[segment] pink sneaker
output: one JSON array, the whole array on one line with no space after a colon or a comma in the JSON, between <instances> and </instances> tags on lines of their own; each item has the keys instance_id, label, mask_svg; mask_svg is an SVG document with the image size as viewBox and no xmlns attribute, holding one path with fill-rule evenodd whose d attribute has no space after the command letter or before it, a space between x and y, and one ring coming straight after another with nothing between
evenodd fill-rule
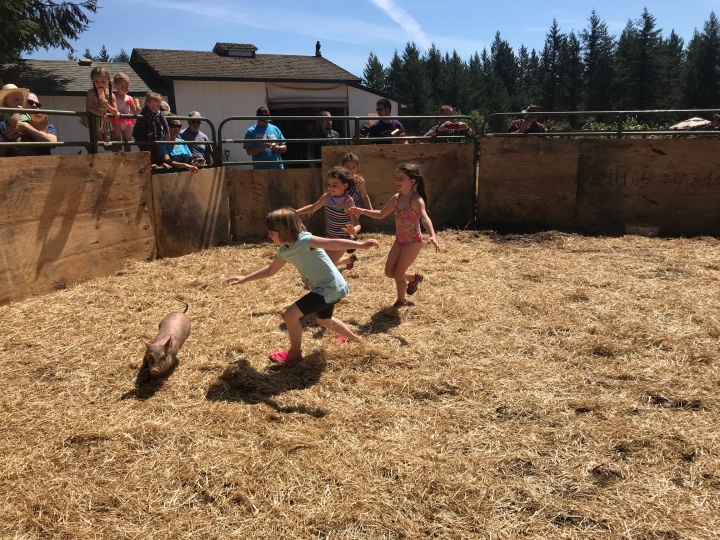
<instances>
[{"instance_id":1,"label":"pink sneaker","mask_svg":"<svg viewBox=\"0 0 720 540\"><path fill-rule=\"evenodd\" d=\"M298 361L302 360L302 354L294 355L290 355L285 349L280 351L276 351L270 354L269 357L270 361L278 363L286 363Z\"/></svg>"}]
</instances>

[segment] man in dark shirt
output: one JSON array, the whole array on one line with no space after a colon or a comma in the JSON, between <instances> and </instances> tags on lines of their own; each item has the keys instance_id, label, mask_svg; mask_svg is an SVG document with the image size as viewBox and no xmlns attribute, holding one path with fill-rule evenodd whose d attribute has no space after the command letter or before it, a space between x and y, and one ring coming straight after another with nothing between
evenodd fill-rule
<instances>
[{"instance_id":1,"label":"man in dark shirt","mask_svg":"<svg viewBox=\"0 0 720 540\"><path fill-rule=\"evenodd\" d=\"M368 134L370 138L377 137L398 137L404 135L405 131L403 125L397 120L389 118L392 106L391 102L387 98L383 98L377 101L376 107L376 111L381 118L371 126ZM388 144L393 141L373 141L377 144Z\"/></svg>"},{"instance_id":2,"label":"man in dark shirt","mask_svg":"<svg viewBox=\"0 0 720 540\"><path fill-rule=\"evenodd\" d=\"M541 109L536 105L530 105L521 112L526 113L524 117L516 120L512 122L507 131L509 133L523 134L532 133L543 133L547 131L546 126L538 122L538 111Z\"/></svg>"},{"instance_id":3,"label":"man in dark shirt","mask_svg":"<svg viewBox=\"0 0 720 540\"><path fill-rule=\"evenodd\" d=\"M313 142L308 145L308 159L312 160L321 158L321 147L324 145L337 145L338 143L339 133L332 129L332 122L330 111L319 111L318 115L327 117L327 119L319 120L319 125L320 129L311 135L310 138L319 139L318 142ZM310 163L311 167L316 168L320 165L316 163Z\"/></svg>"}]
</instances>

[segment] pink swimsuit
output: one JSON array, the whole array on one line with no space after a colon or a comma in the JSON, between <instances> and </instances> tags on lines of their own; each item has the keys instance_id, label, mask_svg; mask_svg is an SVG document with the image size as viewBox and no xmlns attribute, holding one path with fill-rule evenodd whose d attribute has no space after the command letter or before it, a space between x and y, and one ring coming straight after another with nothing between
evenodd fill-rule
<instances>
[{"instance_id":1,"label":"pink swimsuit","mask_svg":"<svg viewBox=\"0 0 720 540\"><path fill-rule=\"evenodd\" d=\"M116 106L118 111L122 114L134 114L134 104L133 99L128 93L125 97L124 101L121 101L117 95L116 98ZM113 126L119 126L121 130L127 126L134 126L134 120L127 118L111 118L110 121Z\"/></svg>"},{"instance_id":2,"label":"pink swimsuit","mask_svg":"<svg viewBox=\"0 0 720 540\"><path fill-rule=\"evenodd\" d=\"M407 206L401 208L397 203L395 209L396 241L401 248L414 243L422 243L422 236L420 226L420 216L412 209L411 204L415 193L413 193ZM399 195L398 202L401 200Z\"/></svg>"}]
</instances>

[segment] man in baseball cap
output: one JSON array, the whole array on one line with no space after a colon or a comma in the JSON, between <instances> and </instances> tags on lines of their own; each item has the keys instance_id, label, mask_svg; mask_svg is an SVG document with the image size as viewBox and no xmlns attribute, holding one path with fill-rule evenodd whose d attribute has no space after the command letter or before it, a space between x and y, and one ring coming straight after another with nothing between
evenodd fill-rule
<instances>
[{"instance_id":1,"label":"man in baseball cap","mask_svg":"<svg viewBox=\"0 0 720 540\"><path fill-rule=\"evenodd\" d=\"M283 169L281 154L287 150L287 146L282 133L279 128L271 124L269 119L262 117L268 117L272 114L267 107L259 107L256 112L258 118L257 123L248 129L244 137L247 141L244 144L247 154L251 157L253 162L258 162L252 166L256 169Z\"/></svg>"}]
</instances>

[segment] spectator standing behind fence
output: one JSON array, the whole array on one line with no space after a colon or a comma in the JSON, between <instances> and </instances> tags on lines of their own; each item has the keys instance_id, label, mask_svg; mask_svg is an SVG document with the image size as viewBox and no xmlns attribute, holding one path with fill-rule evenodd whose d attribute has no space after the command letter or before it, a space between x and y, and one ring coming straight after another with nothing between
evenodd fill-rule
<instances>
[{"instance_id":1,"label":"spectator standing behind fence","mask_svg":"<svg viewBox=\"0 0 720 540\"><path fill-rule=\"evenodd\" d=\"M91 79L94 87L86 92L86 110L93 115L92 120L97 131L98 141L110 142L111 138L112 126L107 114L118 117L119 113L116 107L116 100L115 96L112 92L112 86L109 73L104 67L96 67L91 72Z\"/></svg>"},{"instance_id":2,"label":"spectator standing behind fence","mask_svg":"<svg viewBox=\"0 0 720 540\"><path fill-rule=\"evenodd\" d=\"M447 141L452 141L452 139L445 139L444 136L451 136L455 137L460 136L469 136L474 135L474 131L464 122L451 119L444 119L424 134L427 136L435 137L441 135L440 139ZM441 117L452 117L454 113L452 106L448 105L442 105L440 112Z\"/></svg>"},{"instance_id":3,"label":"spectator standing behind fence","mask_svg":"<svg viewBox=\"0 0 720 540\"><path fill-rule=\"evenodd\" d=\"M124 73L119 73L114 76L113 81L115 88L116 107L119 113L123 115L130 115L139 114L141 110L135 103L132 97L128 94L130 85L129 77ZM135 122L132 118L116 118L109 119L112 126L112 140L128 142L132 139L132 133ZM125 151L129 152L131 150L129 143L122 146ZM117 151L120 149L113 147L113 151Z\"/></svg>"},{"instance_id":4,"label":"spectator standing behind fence","mask_svg":"<svg viewBox=\"0 0 720 540\"><path fill-rule=\"evenodd\" d=\"M525 134L532 133L543 133L547 131L546 126L538 122L538 112L541 109L536 105L531 104L522 111L525 114L523 118L519 118L512 122L507 131L509 133Z\"/></svg>"},{"instance_id":5,"label":"spectator standing behind fence","mask_svg":"<svg viewBox=\"0 0 720 540\"><path fill-rule=\"evenodd\" d=\"M180 137L186 141L196 141L201 142L206 141L210 141L209 137L200 130L201 120L193 120L193 118L198 118L202 116L200 112L196 111L192 111L187 115L191 118L188 122L188 127L180 133ZM213 165L213 155L211 145L207 144L193 144L188 146L195 164L200 166L205 165Z\"/></svg>"},{"instance_id":6,"label":"spectator standing behind fence","mask_svg":"<svg viewBox=\"0 0 720 540\"><path fill-rule=\"evenodd\" d=\"M376 102L376 111L381 118L371 126L368 134L370 138L379 137L398 137L405 134L405 130L402 124L397 120L389 118L391 113L392 105L388 99L382 98ZM389 144L393 141L372 141L377 144Z\"/></svg>"},{"instance_id":7,"label":"spectator standing behind fence","mask_svg":"<svg viewBox=\"0 0 720 540\"><path fill-rule=\"evenodd\" d=\"M287 150L286 142L280 129L270 123L270 120L260 118L256 124L247 130L244 138L249 139L256 140L256 142L249 141L244 143L244 147L248 155L252 157L252 161L259 162L253 165L254 169L283 169L281 154ZM256 110L256 116L270 116L269 108L261 107Z\"/></svg>"},{"instance_id":8,"label":"spectator standing behind fence","mask_svg":"<svg viewBox=\"0 0 720 540\"><path fill-rule=\"evenodd\" d=\"M57 142L57 132L55 126L50 123L47 115L40 113L28 115L29 121L18 121L14 127L10 127L6 122L0 122L0 134L3 140L9 142L19 141L24 142ZM30 147L28 148L8 148L5 157L51 155L51 147ZM36 94L28 91L26 102L26 107L32 109L38 109L43 108Z\"/></svg>"},{"instance_id":9,"label":"spectator standing behind fence","mask_svg":"<svg viewBox=\"0 0 720 540\"><path fill-rule=\"evenodd\" d=\"M318 113L319 116L329 117L319 121L319 129L310 136L310 138L319 139L318 142L313 142L309 144L308 151L308 159L312 160L321 158L321 147L325 145L337 145L338 143L339 133L332 129L332 125L331 112L323 110ZM311 167L318 168L320 165L311 162Z\"/></svg>"},{"instance_id":10,"label":"spectator standing behind fence","mask_svg":"<svg viewBox=\"0 0 720 540\"><path fill-rule=\"evenodd\" d=\"M142 144L142 142L164 141L169 130L168 124L164 114L160 111L162 100L161 95L153 92L147 92L145 99L145 104L133 129L133 138L138 144L139 151L146 151L150 152L152 166L158 166L163 162L160 152L159 146L155 145Z\"/></svg>"}]
</instances>

